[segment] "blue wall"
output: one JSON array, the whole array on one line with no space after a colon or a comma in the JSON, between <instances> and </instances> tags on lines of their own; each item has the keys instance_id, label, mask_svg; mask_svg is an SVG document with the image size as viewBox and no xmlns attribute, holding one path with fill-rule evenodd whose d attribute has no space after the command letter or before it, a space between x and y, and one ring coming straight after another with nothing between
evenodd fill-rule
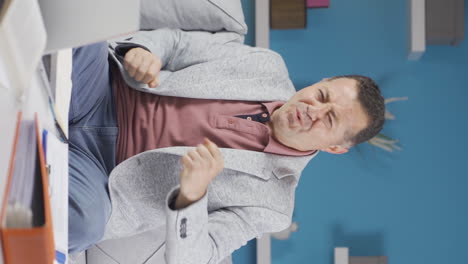
<instances>
[{"instance_id":1,"label":"blue wall","mask_svg":"<svg viewBox=\"0 0 468 264\"><path fill-rule=\"evenodd\" d=\"M468 39L457 47L442 46L428 48L420 61L412 62L406 60L407 33L406 0L332 0L329 9L309 9L307 30L271 30L271 48L283 55L289 69L291 78L298 89L329 76L354 73L368 75L378 81L385 97L408 96L410 101L391 104L387 107L397 116L397 120L387 122L383 132L400 140L404 149L396 153L387 153L364 144L345 155L338 156L322 153L309 164L303 174L296 193L296 208L293 220L299 223L300 229L288 241L273 241L273 264L306 263L333 264L333 247L342 246L351 247L351 256L384 255L389 257L390 263L413 264L468 263L468 189L467 156L468 141L464 136L468 128ZM255 263L255 243L251 242L234 254L234 264ZM253 0L243 0L250 29L248 43L253 44ZM468 38L468 15L465 19L465 38ZM468 14L468 3L465 3L465 14Z\"/></svg>"}]
</instances>

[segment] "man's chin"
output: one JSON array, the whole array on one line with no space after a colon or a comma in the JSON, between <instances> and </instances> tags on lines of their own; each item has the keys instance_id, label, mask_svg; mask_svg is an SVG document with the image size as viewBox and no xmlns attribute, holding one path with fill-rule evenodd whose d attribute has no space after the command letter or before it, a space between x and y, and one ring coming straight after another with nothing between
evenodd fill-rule
<instances>
[{"instance_id":1,"label":"man's chin","mask_svg":"<svg viewBox=\"0 0 468 264\"><path fill-rule=\"evenodd\" d=\"M294 135L288 135L280 134L278 135L273 135L273 136L275 139L276 140L283 145L288 147L290 148L297 149L293 146L295 146L294 142L291 142L291 139L294 138Z\"/></svg>"}]
</instances>

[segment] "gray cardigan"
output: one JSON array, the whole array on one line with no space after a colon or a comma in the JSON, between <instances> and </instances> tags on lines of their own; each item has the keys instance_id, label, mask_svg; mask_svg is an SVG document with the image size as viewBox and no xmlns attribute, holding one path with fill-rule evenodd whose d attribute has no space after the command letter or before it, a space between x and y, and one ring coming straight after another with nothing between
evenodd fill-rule
<instances>
[{"instance_id":1,"label":"gray cardigan","mask_svg":"<svg viewBox=\"0 0 468 264\"><path fill-rule=\"evenodd\" d=\"M166 263L218 263L248 241L265 233L281 231L290 225L294 206L294 194L301 172L313 156L292 157L244 150L221 148L226 168L210 184L207 194L198 202L179 210L171 210L167 205L178 193L179 174L181 170L180 159L192 147L169 147L145 152L132 157L118 165L111 173L109 181L109 190L112 203L112 213L106 229L105 239L124 237L155 229L166 238L166 244L159 250L165 250ZM159 29L154 31L140 32L125 41L110 41L111 56L117 63L127 84L138 90L161 95L196 98L257 101L288 100L295 92L283 60L278 54L270 50L245 46L240 42L241 37L234 33L185 32L178 30ZM128 76L121 63L121 59L114 54L113 49L121 42L143 45L162 58L163 70L160 75L160 85L153 89L135 81Z\"/></svg>"}]
</instances>

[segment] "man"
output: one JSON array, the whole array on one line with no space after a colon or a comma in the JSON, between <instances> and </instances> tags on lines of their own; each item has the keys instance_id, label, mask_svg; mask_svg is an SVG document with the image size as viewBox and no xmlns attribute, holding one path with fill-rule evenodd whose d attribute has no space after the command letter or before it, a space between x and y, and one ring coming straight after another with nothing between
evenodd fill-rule
<instances>
[{"instance_id":1,"label":"man","mask_svg":"<svg viewBox=\"0 0 468 264\"><path fill-rule=\"evenodd\" d=\"M290 225L294 203L294 193L301 171L318 150L339 154L347 152L349 148L373 137L383 127L384 111L383 99L374 81L362 76L347 76L330 78L295 92L281 57L273 51L241 45L239 35L229 33L185 32L177 30L164 29L138 33L124 41L110 42L113 62L110 78L104 44L89 46L74 51L72 99L70 109L70 252L82 251L102 239L122 237L157 229L165 239L165 258L167 263L218 263L249 240L264 233L280 231Z\"/></svg>"}]
</instances>

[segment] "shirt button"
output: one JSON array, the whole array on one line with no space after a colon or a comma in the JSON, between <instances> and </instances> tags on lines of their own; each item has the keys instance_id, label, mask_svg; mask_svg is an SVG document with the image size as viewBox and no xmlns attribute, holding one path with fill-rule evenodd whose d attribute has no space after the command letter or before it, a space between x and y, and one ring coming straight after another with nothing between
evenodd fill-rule
<instances>
[{"instance_id":1,"label":"shirt button","mask_svg":"<svg viewBox=\"0 0 468 264\"><path fill-rule=\"evenodd\" d=\"M267 113L263 113L262 116L263 118L264 116L264 118L268 116Z\"/></svg>"},{"instance_id":2,"label":"shirt button","mask_svg":"<svg viewBox=\"0 0 468 264\"><path fill-rule=\"evenodd\" d=\"M249 120L252 120L252 117L248 117L245 119Z\"/></svg>"}]
</instances>

